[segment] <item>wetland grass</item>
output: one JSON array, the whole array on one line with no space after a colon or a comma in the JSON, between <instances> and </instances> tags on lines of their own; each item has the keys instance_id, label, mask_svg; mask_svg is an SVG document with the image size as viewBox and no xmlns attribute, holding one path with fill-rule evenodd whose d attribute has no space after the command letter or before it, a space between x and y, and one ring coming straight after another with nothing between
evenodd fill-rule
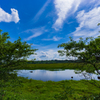
<instances>
[{"instance_id":1,"label":"wetland grass","mask_svg":"<svg viewBox=\"0 0 100 100\"><path fill-rule=\"evenodd\" d=\"M39 80L35 80L22 77L17 77L17 75L12 73L12 74L5 73L7 74L5 75L0 75L0 100L88 100L90 99L83 99L81 98L91 97L91 99L90 100L100 100L100 99L92 99L94 98L93 95L99 95L100 91L100 81L86 80L74 81L76 80L68 80L56 82L52 81L48 81L44 82ZM60 69L64 68L67 69L80 69L81 65L80 66L76 64L70 64L70 65L66 63L67 64L29 64L29 68L28 66L24 66L23 69L42 69L51 69L55 68ZM97 85L94 85L94 83L97 83Z\"/></svg>"}]
</instances>

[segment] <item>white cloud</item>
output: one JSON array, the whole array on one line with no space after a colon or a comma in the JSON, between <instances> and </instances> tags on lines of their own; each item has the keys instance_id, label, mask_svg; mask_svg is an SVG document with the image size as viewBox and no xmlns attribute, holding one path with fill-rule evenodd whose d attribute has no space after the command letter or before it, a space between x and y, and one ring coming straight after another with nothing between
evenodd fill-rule
<instances>
[{"instance_id":1,"label":"white cloud","mask_svg":"<svg viewBox=\"0 0 100 100\"><path fill-rule=\"evenodd\" d=\"M93 2L91 2L96 4L94 6L96 7L100 5L100 1L98 0L93 0Z\"/></svg>"},{"instance_id":2,"label":"white cloud","mask_svg":"<svg viewBox=\"0 0 100 100\"><path fill-rule=\"evenodd\" d=\"M37 37L41 35L45 32L47 32L47 30L45 30L45 27L39 27L41 28L29 29L25 31L24 30L25 33L29 33L29 32L33 33L33 35L28 37L29 38L23 39L26 40L24 41L29 40L33 38ZM23 33L23 32L22 32L22 33Z\"/></svg>"},{"instance_id":3,"label":"white cloud","mask_svg":"<svg viewBox=\"0 0 100 100\"><path fill-rule=\"evenodd\" d=\"M49 49L45 51L37 51L37 55L32 55L27 59L30 60L36 58L36 60L56 60L54 59L59 60L67 60L65 59L70 60L72 60L70 59L75 60L75 57L69 57L63 56L59 56L59 53L57 51L60 49ZM63 49L62 48L62 50L63 50Z\"/></svg>"},{"instance_id":4,"label":"white cloud","mask_svg":"<svg viewBox=\"0 0 100 100\"><path fill-rule=\"evenodd\" d=\"M62 38L54 36L53 38L49 39L41 39L47 41L53 40L54 41L59 41L61 38L62 40Z\"/></svg>"},{"instance_id":5,"label":"white cloud","mask_svg":"<svg viewBox=\"0 0 100 100\"><path fill-rule=\"evenodd\" d=\"M35 16L33 19L35 23L39 18L40 16L44 11L50 2L52 0L47 0L47 1L39 11Z\"/></svg>"},{"instance_id":6,"label":"white cloud","mask_svg":"<svg viewBox=\"0 0 100 100\"><path fill-rule=\"evenodd\" d=\"M71 14L76 12L81 2L81 0L55 0L54 3L56 10L56 11L58 18L57 19L53 25L53 27L55 30L59 30L59 28L61 28L65 19Z\"/></svg>"},{"instance_id":7,"label":"white cloud","mask_svg":"<svg viewBox=\"0 0 100 100\"><path fill-rule=\"evenodd\" d=\"M58 37L55 37L54 35L53 39L54 41L58 41L62 38Z\"/></svg>"},{"instance_id":8,"label":"white cloud","mask_svg":"<svg viewBox=\"0 0 100 100\"><path fill-rule=\"evenodd\" d=\"M10 14L6 12L1 8L0 9L0 22L10 22L14 21L15 23L19 22L20 19L19 18L18 11L16 9L12 8L11 9L11 14Z\"/></svg>"},{"instance_id":9,"label":"white cloud","mask_svg":"<svg viewBox=\"0 0 100 100\"><path fill-rule=\"evenodd\" d=\"M72 33L75 39L76 38L83 37L83 38L90 37L90 36L95 37L99 35L100 33L97 32L100 30L100 27L96 25L100 22L100 7L97 8L97 7L93 9L88 12L86 12L83 10L78 13L77 17L76 17L79 24L79 27L77 27L75 32Z\"/></svg>"},{"instance_id":10,"label":"white cloud","mask_svg":"<svg viewBox=\"0 0 100 100\"><path fill-rule=\"evenodd\" d=\"M56 60L54 59L63 60L67 58L65 56L61 57L59 55L57 51L58 50L48 49L50 50L42 51L37 51L37 55L32 55L27 59L30 60L36 58L36 60Z\"/></svg>"},{"instance_id":11,"label":"white cloud","mask_svg":"<svg viewBox=\"0 0 100 100\"><path fill-rule=\"evenodd\" d=\"M97 26L98 22L100 22L100 7L97 8L95 8L90 11L86 13L85 12L84 10L79 12L76 18L77 18L78 22L80 23L80 27L76 29L78 30L82 28L83 27L91 29L95 29Z\"/></svg>"}]
</instances>

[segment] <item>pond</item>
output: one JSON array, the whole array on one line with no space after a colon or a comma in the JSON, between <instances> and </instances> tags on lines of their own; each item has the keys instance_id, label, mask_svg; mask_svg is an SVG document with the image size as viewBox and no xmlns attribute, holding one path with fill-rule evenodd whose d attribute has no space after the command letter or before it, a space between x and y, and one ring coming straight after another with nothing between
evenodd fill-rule
<instances>
[{"instance_id":1,"label":"pond","mask_svg":"<svg viewBox=\"0 0 100 100\"><path fill-rule=\"evenodd\" d=\"M71 80L83 80L81 79L91 80L91 78L96 80L100 80L98 79L98 75L92 73L88 73L84 71L80 73L79 72L81 71L67 69L63 70L59 69L60 70L41 70L37 69L39 70L14 70L14 71L9 73L13 73L15 71L16 71L18 77L19 76L27 78L26 77L29 79L39 80L46 81L50 81L48 80L55 81L69 80L73 79ZM77 72L79 73L76 73Z\"/></svg>"}]
</instances>

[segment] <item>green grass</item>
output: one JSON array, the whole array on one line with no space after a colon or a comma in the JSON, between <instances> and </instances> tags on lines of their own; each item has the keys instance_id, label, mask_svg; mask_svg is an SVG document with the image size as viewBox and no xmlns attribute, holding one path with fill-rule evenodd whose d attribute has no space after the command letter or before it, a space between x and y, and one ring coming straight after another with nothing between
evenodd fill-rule
<instances>
[{"instance_id":1,"label":"green grass","mask_svg":"<svg viewBox=\"0 0 100 100\"><path fill-rule=\"evenodd\" d=\"M15 67L15 69L30 69L28 70L41 69L51 70L56 69L64 69L62 70L66 69L70 69L81 70L83 70L81 71L86 70L86 72L94 72L95 70L95 68L91 65L89 64L85 65L82 63L59 63L55 64L28 64L24 66L19 67L21 66L17 67L19 66ZM97 67L100 67L100 63L96 65L98 66ZM99 69L100 69L100 68L99 68Z\"/></svg>"},{"instance_id":2,"label":"green grass","mask_svg":"<svg viewBox=\"0 0 100 100\"><path fill-rule=\"evenodd\" d=\"M93 97L90 98L92 99L85 99L86 98L94 95L94 96L99 94L100 92L100 81L96 81L90 80L92 81L82 80L78 81L72 80L68 80L56 82L50 81L45 82L38 80L29 79L21 77L17 77L17 75L15 74L10 74L10 75L6 73L7 74L4 74L0 75L0 100L100 100L100 98L98 99L93 99ZM70 64L70 66L67 62L66 64L29 64L29 68L28 66L24 66L23 69L60 69L64 68L73 69L79 69L81 65L80 66L76 64ZM21 69L20 67L19 65L19 69ZM84 95L84 99L81 98L83 98Z\"/></svg>"},{"instance_id":3,"label":"green grass","mask_svg":"<svg viewBox=\"0 0 100 100\"><path fill-rule=\"evenodd\" d=\"M0 100L67 100L67 99L60 99L58 98L63 98L63 97L67 98L68 97L68 100L73 100L77 99L75 100L80 100L80 98L84 95L89 97L91 95L99 94L100 92L100 88L99 88L96 86L90 83L94 82L92 81L81 80L81 81L68 80L56 82L50 81L45 82L36 80L28 79L21 77L17 77L14 79L15 74L14 76L12 73L13 77L11 78L5 78L9 80L0 80L0 86L3 88L0 88L0 98L1 96ZM99 81L96 81L96 85L98 82L99 86L98 84L99 87L100 83ZM72 90L72 94L71 92Z\"/></svg>"}]
</instances>

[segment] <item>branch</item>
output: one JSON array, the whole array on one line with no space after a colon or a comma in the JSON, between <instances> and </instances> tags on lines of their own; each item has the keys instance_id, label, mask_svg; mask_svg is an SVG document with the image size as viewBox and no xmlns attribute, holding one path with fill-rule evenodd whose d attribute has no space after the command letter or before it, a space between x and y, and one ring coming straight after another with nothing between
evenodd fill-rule
<instances>
[{"instance_id":1,"label":"branch","mask_svg":"<svg viewBox=\"0 0 100 100\"><path fill-rule=\"evenodd\" d=\"M94 63L93 65L94 67L99 75L100 75L100 72L99 71L95 65Z\"/></svg>"}]
</instances>

